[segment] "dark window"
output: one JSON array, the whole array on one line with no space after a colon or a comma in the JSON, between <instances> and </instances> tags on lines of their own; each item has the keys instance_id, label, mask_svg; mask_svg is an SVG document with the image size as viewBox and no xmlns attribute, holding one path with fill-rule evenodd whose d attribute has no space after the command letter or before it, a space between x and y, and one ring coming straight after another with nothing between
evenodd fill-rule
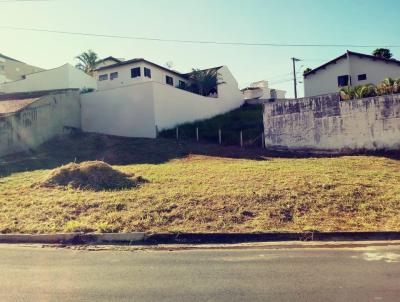
<instances>
[{"instance_id":1,"label":"dark window","mask_svg":"<svg viewBox=\"0 0 400 302\"><path fill-rule=\"evenodd\" d=\"M359 74L358 77L358 81L368 80L367 79L367 75L365 74Z\"/></svg>"},{"instance_id":2,"label":"dark window","mask_svg":"<svg viewBox=\"0 0 400 302\"><path fill-rule=\"evenodd\" d=\"M114 72L110 74L110 80L112 80L118 78L118 72Z\"/></svg>"},{"instance_id":3,"label":"dark window","mask_svg":"<svg viewBox=\"0 0 400 302\"><path fill-rule=\"evenodd\" d=\"M151 78L151 70L148 68L144 67L144 76L150 78Z\"/></svg>"},{"instance_id":4,"label":"dark window","mask_svg":"<svg viewBox=\"0 0 400 302\"><path fill-rule=\"evenodd\" d=\"M140 67L135 68L131 69L131 78L133 78L140 77L141 75L141 71Z\"/></svg>"},{"instance_id":5,"label":"dark window","mask_svg":"<svg viewBox=\"0 0 400 302\"><path fill-rule=\"evenodd\" d=\"M173 85L173 78L169 76L166 76L166 84L174 86Z\"/></svg>"},{"instance_id":6,"label":"dark window","mask_svg":"<svg viewBox=\"0 0 400 302\"><path fill-rule=\"evenodd\" d=\"M103 81L108 80L108 74L102 74L104 75L99 75L99 81Z\"/></svg>"},{"instance_id":7,"label":"dark window","mask_svg":"<svg viewBox=\"0 0 400 302\"><path fill-rule=\"evenodd\" d=\"M179 84L178 87L184 89L186 88L186 82L179 80Z\"/></svg>"},{"instance_id":8,"label":"dark window","mask_svg":"<svg viewBox=\"0 0 400 302\"><path fill-rule=\"evenodd\" d=\"M343 76L338 76L338 85L339 87L348 86L349 84L349 76L347 75L341 75Z\"/></svg>"}]
</instances>

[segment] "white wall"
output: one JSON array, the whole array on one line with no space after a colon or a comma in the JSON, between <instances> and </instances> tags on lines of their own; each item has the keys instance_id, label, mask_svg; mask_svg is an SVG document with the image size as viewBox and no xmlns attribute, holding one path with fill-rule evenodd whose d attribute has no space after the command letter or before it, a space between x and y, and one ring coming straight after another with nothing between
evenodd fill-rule
<instances>
[{"instance_id":1,"label":"white wall","mask_svg":"<svg viewBox=\"0 0 400 302\"><path fill-rule=\"evenodd\" d=\"M325 69L319 70L312 74L311 74L304 78L304 93L305 97L314 96L330 93L335 93L339 91L342 87L338 87L338 76L345 75L349 75L349 67L347 59L341 59L334 64L327 65Z\"/></svg>"},{"instance_id":2,"label":"white wall","mask_svg":"<svg viewBox=\"0 0 400 302\"><path fill-rule=\"evenodd\" d=\"M27 75L26 79L2 84L0 86L0 92L8 93L23 92L63 89L72 88L76 88L80 89L85 88L92 88L96 89L97 85L96 80L82 71L77 69L69 64L62 65L64 66L53 69Z\"/></svg>"},{"instance_id":3,"label":"white wall","mask_svg":"<svg viewBox=\"0 0 400 302\"><path fill-rule=\"evenodd\" d=\"M218 71L222 79L227 84L222 84L218 86L218 98L205 97L182 90L174 88L164 84L154 83L154 93L155 115L156 124L159 130L171 128L183 123L210 118L216 115L224 113L239 107L244 103L243 95L239 89L236 81L233 77L228 68L225 66Z\"/></svg>"},{"instance_id":4,"label":"white wall","mask_svg":"<svg viewBox=\"0 0 400 302\"><path fill-rule=\"evenodd\" d=\"M155 124L152 82L147 82L116 88L84 94L81 95L82 111L82 130L86 132L91 132L130 137L142 137L155 138L156 134Z\"/></svg>"},{"instance_id":5,"label":"white wall","mask_svg":"<svg viewBox=\"0 0 400 302\"><path fill-rule=\"evenodd\" d=\"M219 70L221 75L226 83L219 86L219 98L205 97L164 84L153 81L141 82L131 85L109 89L100 90L92 93L82 94L82 129L86 132L92 132L131 137L143 137L154 138L156 134L156 126L161 130L173 127L182 123L205 119L237 108L243 104L243 96L228 68L224 67Z\"/></svg>"},{"instance_id":6,"label":"white wall","mask_svg":"<svg viewBox=\"0 0 400 302\"><path fill-rule=\"evenodd\" d=\"M144 82L153 81L164 84L166 83L166 75L171 76L174 82L174 86L178 86L180 80L181 80L187 83L187 79L183 78L172 72L167 71L159 68L151 64L144 62L135 63L124 65L114 67L104 70L97 71L95 75L96 79L98 80L99 76L106 74L108 75L108 79L103 81L98 81L98 86L98 90L102 90L107 89L125 86ZM131 69L135 68L140 66L141 70L141 77L131 78ZM145 77L144 74L144 67L151 69L151 78ZM114 72L118 72L118 78L110 81L110 74Z\"/></svg>"},{"instance_id":7,"label":"white wall","mask_svg":"<svg viewBox=\"0 0 400 302\"><path fill-rule=\"evenodd\" d=\"M351 75L352 79L352 85L354 86L371 83L376 85L383 81L386 78L390 77L395 79L400 78L400 66L392 63L387 63L379 60L375 61L369 58L360 58L356 56L352 55L350 58ZM363 81L358 81L358 74L367 74L367 80Z\"/></svg>"}]
</instances>

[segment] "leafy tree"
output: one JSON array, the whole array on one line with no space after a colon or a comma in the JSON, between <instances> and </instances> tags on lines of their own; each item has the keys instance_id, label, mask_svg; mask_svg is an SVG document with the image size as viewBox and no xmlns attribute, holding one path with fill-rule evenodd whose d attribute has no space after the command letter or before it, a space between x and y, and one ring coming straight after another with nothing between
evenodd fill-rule
<instances>
[{"instance_id":1,"label":"leafy tree","mask_svg":"<svg viewBox=\"0 0 400 302\"><path fill-rule=\"evenodd\" d=\"M97 66L98 59L98 55L93 51L91 50L86 51L88 52L84 52L75 58L80 62L76 65L76 68L78 68L82 70L86 73L90 75L93 75L93 73Z\"/></svg>"},{"instance_id":2,"label":"leafy tree","mask_svg":"<svg viewBox=\"0 0 400 302\"><path fill-rule=\"evenodd\" d=\"M391 59L393 55L392 54L389 49L383 48L378 48L374 50L372 54L374 56L386 59Z\"/></svg>"},{"instance_id":3,"label":"leafy tree","mask_svg":"<svg viewBox=\"0 0 400 302\"><path fill-rule=\"evenodd\" d=\"M313 70L311 68L307 68L303 71L303 75L307 74L309 72Z\"/></svg>"},{"instance_id":4,"label":"leafy tree","mask_svg":"<svg viewBox=\"0 0 400 302\"><path fill-rule=\"evenodd\" d=\"M189 77L192 81L189 89L193 92L199 93L200 95L207 96L212 93L216 93L218 85L226 83L220 81L220 75L216 69L201 70L197 69L193 69Z\"/></svg>"}]
</instances>

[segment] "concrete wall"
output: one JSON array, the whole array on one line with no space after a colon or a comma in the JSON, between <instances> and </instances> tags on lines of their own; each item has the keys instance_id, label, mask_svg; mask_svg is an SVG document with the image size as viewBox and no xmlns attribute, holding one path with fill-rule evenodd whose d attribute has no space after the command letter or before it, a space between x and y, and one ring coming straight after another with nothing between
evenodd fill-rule
<instances>
[{"instance_id":1,"label":"concrete wall","mask_svg":"<svg viewBox=\"0 0 400 302\"><path fill-rule=\"evenodd\" d=\"M69 133L72 128L81 128L80 103L79 93L76 91L68 91L59 94L55 94L44 96L16 113L0 115L0 156L27 150L38 146L48 140L58 135Z\"/></svg>"},{"instance_id":2,"label":"concrete wall","mask_svg":"<svg viewBox=\"0 0 400 302\"><path fill-rule=\"evenodd\" d=\"M161 130L174 127L180 124L209 118L229 111L239 107L244 103L243 95L239 89L236 81L227 67L223 67L219 70L222 80L227 83L218 86L218 98L205 97L166 85L154 83L155 118L158 129Z\"/></svg>"},{"instance_id":3,"label":"concrete wall","mask_svg":"<svg viewBox=\"0 0 400 302\"><path fill-rule=\"evenodd\" d=\"M82 130L86 132L92 132L131 137L143 137L154 138L156 134L156 125L160 131L184 123L209 118L236 108L243 104L243 96L238 88L237 83L227 68L220 68L221 75L227 83L219 86L219 98L205 97L164 84L153 81L141 82L131 85L111 89L101 90L91 93L81 95L82 103Z\"/></svg>"},{"instance_id":4,"label":"concrete wall","mask_svg":"<svg viewBox=\"0 0 400 302\"><path fill-rule=\"evenodd\" d=\"M95 73L96 79L98 80L100 75L108 74L108 80L98 81L98 90L102 90L120 87L135 84L152 81L164 84L166 83L166 75L173 77L173 82L174 86L178 86L180 80L184 81L185 83L189 82L185 78L181 77L174 73L158 68L154 65L143 62L139 62L126 65L118 66L104 70L99 71ZM136 68L141 67L141 76L139 77L131 78L131 69ZM151 69L151 78L145 77L144 74L144 67ZM118 72L118 78L116 79L110 80L110 74L114 72Z\"/></svg>"},{"instance_id":5,"label":"concrete wall","mask_svg":"<svg viewBox=\"0 0 400 302\"><path fill-rule=\"evenodd\" d=\"M53 69L31 74L26 76L26 79L0 84L0 92L7 93L38 91L46 90L67 89L69 88L74 89L90 88L97 89L97 83L95 79L69 64L62 65L64 66Z\"/></svg>"},{"instance_id":6,"label":"concrete wall","mask_svg":"<svg viewBox=\"0 0 400 302\"><path fill-rule=\"evenodd\" d=\"M320 96L295 100L279 101L264 104L264 119L265 143L267 147L277 149L342 151L347 150L361 150L400 149L400 95L394 95L347 101L341 101L338 94Z\"/></svg>"},{"instance_id":7,"label":"concrete wall","mask_svg":"<svg viewBox=\"0 0 400 302\"><path fill-rule=\"evenodd\" d=\"M156 138L153 93L153 82L146 82L133 85L89 93L81 95L82 107L82 130L86 132L91 132L130 137L141 137Z\"/></svg>"}]
</instances>

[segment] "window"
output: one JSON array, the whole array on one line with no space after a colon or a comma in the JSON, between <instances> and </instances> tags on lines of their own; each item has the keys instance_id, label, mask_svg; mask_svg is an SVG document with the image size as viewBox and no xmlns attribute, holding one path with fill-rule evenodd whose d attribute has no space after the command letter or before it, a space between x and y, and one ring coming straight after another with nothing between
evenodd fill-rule
<instances>
[{"instance_id":1,"label":"window","mask_svg":"<svg viewBox=\"0 0 400 302\"><path fill-rule=\"evenodd\" d=\"M118 72L114 72L110 74L110 80L114 80L114 79L118 78Z\"/></svg>"},{"instance_id":2,"label":"window","mask_svg":"<svg viewBox=\"0 0 400 302\"><path fill-rule=\"evenodd\" d=\"M166 84L174 86L173 85L173 78L169 76L166 76Z\"/></svg>"},{"instance_id":3,"label":"window","mask_svg":"<svg viewBox=\"0 0 400 302\"><path fill-rule=\"evenodd\" d=\"M367 79L367 75L365 74L359 74L358 77L358 81L368 80Z\"/></svg>"},{"instance_id":4,"label":"window","mask_svg":"<svg viewBox=\"0 0 400 302\"><path fill-rule=\"evenodd\" d=\"M338 76L338 86L341 87L348 86L349 84L349 76L347 75L341 75L343 76Z\"/></svg>"},{"instance_id":5,"label":"window","mask_svg":"<svg viewBox=\"0 0 400 302\"><path fill-rule=\"evenodd\" d=\"M144 67L144 76L150 78L151 78L151 70L148 68Z\"/></svg>"},{"instance_id":6,"label":"window","mask_svg":"<svg viewBox=\"0 0 400 302\"><path fill-rule=\"evenodd\" d=\"M182 81L183 80L179 80L179 84L178 87L182 89L185 89L186 87L186 82Z\"/></svg>"},{"instance_id":7,"label":"window","mask_svg":"<svg viewBox=\"0 0 400 302\"><path fill-rule=\"evenodd\" d=\"M141 72L140 67L135 68L131 69L131 78L141 77L139 76L141 76Z\"/></svg>"},{"instance_id":8,"label":"window","mask_svg":"<svg viewBox=\"0 0 400 302\"><path fill-rule=\"evenodd\" d=\"M103 81L108 80L108 74L102 74L104 75L99 75L99 81Z\"/></svg>"}]
</instances>

